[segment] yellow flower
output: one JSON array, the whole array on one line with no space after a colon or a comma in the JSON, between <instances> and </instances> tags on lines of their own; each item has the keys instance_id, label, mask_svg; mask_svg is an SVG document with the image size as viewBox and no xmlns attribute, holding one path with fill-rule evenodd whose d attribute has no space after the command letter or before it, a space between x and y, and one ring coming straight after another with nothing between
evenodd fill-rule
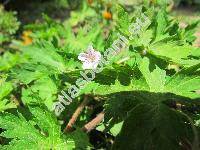
<instances>
[{"instance_id":1,"label":"yellow flower","mask_svg":"<svg viewBox=\"0 0 200 150\"><path fill-rule=\"evenodd\" d=\"M90 6L93 2L93 0L87 0L87 1Z\"/></svg>"},{"instance_id":2,"label":"yellow flower","mask_svg":"<svg viewBox=\"0 0 200 150\"><path fill-rule=\"evenodd\" d=\"M23 43L23 45L28 45L32 44L32 40L33 41L31 37L30 36L32 33L32 31L28 30L26 31L24 31L22 35Z\"/></svg>"},{"instance_id":3,"label":"yellow flower","mask_svg":"<svg viewBox=\"0 0 200 150\"><path fill-rule=\"evenodd\" d=\"M103 17L108 20L112 19L112 16L111 12L105 11L103 13Z\"/></svg>"}]
</instances>

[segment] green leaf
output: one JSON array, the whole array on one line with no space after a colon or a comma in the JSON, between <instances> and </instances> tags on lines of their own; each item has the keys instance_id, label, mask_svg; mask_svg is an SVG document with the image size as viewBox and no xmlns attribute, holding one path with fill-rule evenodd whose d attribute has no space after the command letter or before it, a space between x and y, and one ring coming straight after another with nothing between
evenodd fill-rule
<instances>
[{"instance_id":1,"label":"green leaf","mask_svg":"<svg viewBox=\"0 0 200 150\"><path fill-rule=\"evenodd\" d=\"M10 100L4 99L2 100L0 100L0 112L4 111L8 109L15 108L17 107L14 103L9 101Z\"/></svg>"},{"instance_id":2,"label":"green leaf","mask_svg":"<svg viewBox=\"0 0 200 150\"><path fill-rule=\"evenodd\" d=\"M168 81L166 81L166 77L167 78L165 70L159 69L156 65L154 69L152 65L151 67L149 60L147 58L143 58L143 59L139 67L139 68L145 79L149 87L151 92L168 92L173 93L178 95L187 97L191 98L195 98L200 97L200 95L195 92L200 89L200 79L199 75L195 75L195 72L198 68L199 70L199 64L190 67L182 70L173 76L172 77L168 77Z\"/></svg>"},{"instance_id":3,"label":"green leaf","mask_svg":"<svg viewBox=\"0 0 200 150\"><path fill-rule=\"evenodd\" d=\"M110 130L110 132L113 134L111 135L117 136L120 132L124 122L122 122L115 124Z\"/></svg>"},{"instance_id":4,"label":"green leaf","mask_svg":"<svg viewBox=\"0 0 200 150\"><path fill-rule=\"evenodd\" d=\"M6 97L13 89L12 84L9 82L2 82L4 83L0 83L0 112L11 108L16 108L16 106L12 101L11 103L8 99L4 99L4 97Z\"/></svg>"},{"instance_id":5,"label":"green leaf","mask_svg":"<svg viewBox=\"0 0 200 150\"><path fill-rule=\"evenodd\" d=\"M168 17L166 12L163 8L160 12L159 10L159 13L157 13L155 18L154 19L155 24L154 29L154 37L155 41L159 41L167 37L168 36L168 32L167 34L166 32L169 22Z\"/></svg>"},{"instance_id":6,"label":"green leaf","mask_svg":"<svg viewBox=\"0 0 200 150\"><path fill-rule=\"evenodd\" d=\"M96 13L94 9L90 9L92 8L88 6L86 1L82 1L81 8L80 10L73 11L72 10L70 14L71 16L69 20L70 26L74 26L78 24L79 22L83 22L86 18L92 17L96 17Z\"/></svg>"},{"instance_id":7,"label":"green leaf","mask_svg":"<svg viewBox=\"0 0 200 150\"><path fill-rule=\"evenodd\" d=\"M76 149L87 149L88 146L90 146L89 139L86 133L85 133L80 129L76 129L76 131L74 131L74 132L70 134L70 137L75 141L75 145Z\"/></svg>"},{"instance_id":8,"label":"green leaf","mask_svg":"<svg viewBox=\"0 0 200 150\"><path fill-rule=\"evenodd\" d=\"M43 109L36 107L35 108L31 108L30 110L34 117L34 122L31 120L26 120L19 112L19 117L9 113L5 113L1 115L0 120L0 127L6 130L0 134L2 136L7 138L11 138L13 140L7 145L3 146L3 148L7 150L7 149L18 150L22 148L26 147L26 149L34 150L35 149L56 149L54 150L66 149L70 146L70 142L68 146L69 139L65 139L62 135L60 126L56 120L56 118L49 112L44 109Z\"/></svg>"},{"instance_id":9,"label":"green leaf","mask_svg":"<svg viewBox=\"0 0 200 150\"><path fill-rule=\"evenodd\" d=\"M195 92L200 89L200 77L199 75L195 75L195 71L200 68L200 66L198 63L197 65L190 67L186 69L184 69L173 76L172 76L166 84L165 86L165 90L168 92L175 93L175 94L184 96L192 98L196 98L200 97L200 95Z\"/></svg>"},{"instance_id":10,"label":"green leaf","mask_svg":"<svg viewBox=\"0 0 200 150\"><path fill-rule=\"evenodd\" d=\"M174 62L178 64L180 64L180 61L183 59L187 59L187 58L191 53L192 50L197 49L191 46L187 45L185 45L179 46L174 43L167 43L169 44L163 43L163 44L159 44L153 45L150 47L150 53L160 58L166 59L166 60Z\"/></svg>"},{"instance_id":11,"label":"green leaf","mask_svg":"<svg viewBox=\"0 0 200 150\"><path fill-rule=\"evenodd\" d=\"M157 36L162 35L165 33L166 28L168 24L168 20L166 11L165 10L161 10L157 15L156 17L156 21L157 25L156 28L156 32Z\"/></svg>"},{"instance_id":12,"label":"green leaf","mask_svg":"<svg viewBox=\"0 0 200 150\"><path fill-rule=\"evenodd\" d=\"M66 49L68 49L68 53L79 55L78 54L85 51L91 43L93 44L95 49L97 49L97 51L101 51L104 50L104 39L102 37L102 31L98 24L97 26L96 24L95 24L90 31L86 31L86 29L84 28L79 28L77 35L74 34L68 26L68 33L66 39L67 37L66 45Z\"/></svg>"},{"instance_id":13,"label":"green leaf","mask_svg":"<svg viewBox=\"0 0 200 150\"><path fill-rule=\"evenodd\" d=\"M150 63L148 59L149 58L144 58L141 63L139 67L139 68L145 79L149 87L151 92L160 92L164 90L164 86L165 82L166 72L158 67L159 66L155 66L155 68L154 69L151 65L150 67Z\"/></svg>"},{"instance_id":14,"label":"green leaf","mask_svg":"<svg viewBox=\"0 0 200 150\"><path fill-rule=\"evenodd\" d=\"M12 84L9 82L2 82L4 83L0 83L0 99L2 99L10 93L13 89Z\"/></svg>"},{"instance_id":15,"label":"green leaf","mask_svg":"<svg viewBox=\"0 0 200 150\"><path fill-rule=\"evenodd\" d=\"M40 79L35 81L34 84L27 89L22 89L22 101L26 104L40 104L44 103L50 110L52 108L53 102L56 99L57 87L53 80L51 78L47 77L43 77Z\"/></svg>"},{"instance_id":16,"label":"green leaf","mask_svg":"<svg viewBox=\"0 0 200 150\"><path fill-rule=\"evenodd\" d=\"M8 70L18 63L19 61L19 54L11 54L10 52L6 52L5 54L4 52L4 55L0 57L0 71L4 71Z\"/></svg>"},{"instance_id":17,"label":"green leaf","mask_svg":"<svg viewBox=\"0 0 200 150\"><path fill-rule=\"evenodd\" d=\"M183 36L185 40L191 44L196 40L196 36L194 35L196 31L197 27L200 22L199 20L197 21L192 23L187 26L184 31Z\"/></svg>"},{"instance_id":18,"label":"green leaf","mask_svg":"<svg viewBox=\"0 0 200 150\"><path fill-rule=\"evenodd\" d=\"M19 23L16 17L16 12L10 11L11 12L5 11L3 6L1 6L0 9L0 44L2 44L4 42L9 41L9 40L12 36L12 35L16 33L16 32L19 28L20 22Z\"/></svg>"},{"instance_id":19,"label":"green leaf","mask_svg":"<svg viewBox=\"0 0 200 150\"><path fill-rule=\"evenodd\" d=\"M119 5L117 5L117 18L118 16L117 21L117 26L119 27L117 27L121 32L122 33L126 34L126 35L130 34L128 32L130 23L129 20L129 14L125 11L123 7Z\"/></svg>"},{"instance_id":20,"label":"green leaf","mask_svg":"<svg viewBox=\"0 0 200 150\"><path fill-rule=\"evenodd\" d=\"M53 45L47 42L42 42L41 46L32 46L22 47L23 53L24 51L25 56L29 56L27 57L31 58L31 61L37 63L37 62L42 64L46 66L48 66L55 70L59 72L62 72L66 70L66 68L63 57L56 52L57 51L58 51Z\"/></svg>"},{"instance_id":21,"label":"green leaf","mask_svg":"<svg viewBox=\"0 0 200 150\"><path fill-rule=\"evenodd\" d=\"M122 129L120 133L117 137L112 150L121 150L125 148L133 150L145 149L164 150L179 150L184 147L179 143L183 143L185 140L192 143L192 139L191 138L193 133L190 126L184 122L189 122L185 116L180 113L170 109L163 104L153 105L146 104L142 104L135 107L129 114L123 125Z\"/></svg>"},{"instance_id":22,"label":"green leaf","mask_svg":"<svg viewBox=\"0 0 200 150\"><path fill-rule=\"evenodd\" d=\"M38 69L34 71L30 71L26 70L17 69L15 73L16 73L15 75L17 79L18 79L25 84L29 84L31 82L44 76L46 75L38 70Z\"/></svg>"}]
</instances>

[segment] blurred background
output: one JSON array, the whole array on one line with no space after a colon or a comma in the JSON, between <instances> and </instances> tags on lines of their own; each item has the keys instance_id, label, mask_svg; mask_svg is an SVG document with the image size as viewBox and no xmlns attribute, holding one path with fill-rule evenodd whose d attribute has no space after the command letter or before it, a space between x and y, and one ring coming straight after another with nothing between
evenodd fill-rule
<instances>
[{"instance_id":1,"label":"blurred background","mask_svg":"<svg viewBox=\"0 0 200 150\"><path fill-rule=\"evenodd\" d=\"M164 4L167 5L168 9L172 16L176 17L180 22L182 27L184 27L189 23L200 19L200 0L0 0L0 43L1 45L11 41L14 37L22 40L30 34L30 30L34 30L35 26L31 26L31 25L43 22L47 16L59 22L65 22L70 18L71 26L74 26L91 16L97 15L102 16L103 19L108 20L112 18L112 14L114 14L114 10L112 8L114 4L119 3L127 8L131 11L139 6L144 3L148 5L159 6ZM200 39L198 38L195 44L196 46L200 46ZM200 28L199 26L196 35L198 37L200 37ZM26 39L28 43L32 41ZM86 2L88 6L84 6ZM90 7L90 9L87 8Z\"/></svg>"}]
</instances>

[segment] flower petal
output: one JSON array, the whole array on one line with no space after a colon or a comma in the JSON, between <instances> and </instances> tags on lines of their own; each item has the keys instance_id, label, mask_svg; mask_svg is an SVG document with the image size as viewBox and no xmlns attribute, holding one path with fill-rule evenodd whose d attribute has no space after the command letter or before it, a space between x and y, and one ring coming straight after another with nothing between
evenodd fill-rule
<instances>
[{"instance_id":1,"label":"flower petal","mask_svg":"<svg viewBox=\"0 0 200 150\"><path fill-rule=\"evenodd\" d=\"M82 66L83 69L92 69L93 65L92 67L92 63L84 62Z\"/></svg>"},{"instance_id":2,"label":"flower petal","mask_svg":"<svg viewBox=\"0 0 200 150\"><path fill-rule=\"evenodd\" d=\"M89 62L91 63L85 62L84 62L82 66L83 69L96 69L97 65L98 67L98 62L92 62L94 63Z\"/></svg>"},{"instance_id":3,"label":"flower petal","mask_svg":"<svg viewBox=\"0 0 200 150\"><path fill-rule=\"evenodd\" d=\"M92 45L89 45L87 49L87 52L83 53L80 53L78 57L78 59L82 61L83 65L82 68L85 69L96 69L96 68L98 65L101 59L101 53L97 51L95 51Z\"/></svg>"},{"instance_id":4,"label":"flower petal","mask_svg":"<svg viewBox=\"0 0 200 150\"><path fill-rule=\"evenodd\" d=\"M99 52L95 52L95 56L98 61L101 59L101 53Z\"/></svg>"},{"instance_id":5,"label":"flower petal","mask_svg":"<svg viewBox=\"0 0 200 150\"><path fill-rule=\"evenodd\" d=\"M95 52L95 51L92 45L89 45L87 49L87 53L92 54Z\"/></svg>"},{"instance_id":6,"label":"flower petal","mask_svg":"<svg viewBox=\"0 0 200 150\"><path fill-rule=\"evenodd\" d=\"M85 53L80 53L78 57L78 59L82 61L86 61L87 59L87 54Z\"/></svg>"}]
</instances>

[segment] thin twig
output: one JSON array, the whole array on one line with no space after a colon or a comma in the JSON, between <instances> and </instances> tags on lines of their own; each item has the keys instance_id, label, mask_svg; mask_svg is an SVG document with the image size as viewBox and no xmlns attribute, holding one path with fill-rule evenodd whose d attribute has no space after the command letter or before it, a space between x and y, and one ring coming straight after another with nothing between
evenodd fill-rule
<instances>
[{"instance_id":1,"label":"thin twig","mask_svg":"<svg viewBox=\"0 0 200 150\"><path fill-rule=\"evenodd\" d=\"M85 95L84 99L80 105L78 107L72 116L67 125L65 129L64 128L64 132L68 132L72 131L72 128L76 121L79 115L80 115L84 108L87 104L89 100L88 101L88 97L89 96Z\"/></svg>"},{"instance_id":2,"label":"thin twig","mask_svg":"<svg viewBox=\"0 0 200 150\"><path fill-rule=\"evenodd\" d=\"M84 126L82 129L84 131L88 133L89 132L93 129L102 121L103 121L105 113L103 112L100 113L92 120L85 125Z\"/></svg>"}]
</instances>

